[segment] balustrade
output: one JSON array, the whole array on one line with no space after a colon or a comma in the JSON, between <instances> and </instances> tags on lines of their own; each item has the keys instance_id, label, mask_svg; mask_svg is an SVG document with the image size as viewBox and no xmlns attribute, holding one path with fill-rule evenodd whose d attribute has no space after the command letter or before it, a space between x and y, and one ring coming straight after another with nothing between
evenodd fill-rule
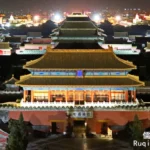
<instances>
[{"instance_id":1,"label":"balustrade","mask_svg":"<svg viewBox=\"0 0 150 150\"><path fill-rule=\"evenodd\" d=\"M21 106L24 107L72 107L70 106L74 107L74 102L42 102L36 101L38 102L21 102Z\"/></svg>"},{"instance_id":2,"label":"balustrade","mask_svg":"<svg viewBox=\"0 0 150 150\"><path fill-rule=\"evenodd\" d=\"M78 101L80 103L76 103L76 101L72 102L67 101L65 102L55 102L57 101L53 102L43 102L45 101L41 102L40 101L34 102L24 102L22 99L21 104L21 106L24 107L73 107L77 106L90 107L108 107L112 108L110 107L123 106L137 106L139 104L137 99L136 102L121 102L123 101L119 102L115 101L116 102L98 102L100 101L96 102L91 102L81 101L84 103L82 103Z\"/></svg>"}]
</instances>

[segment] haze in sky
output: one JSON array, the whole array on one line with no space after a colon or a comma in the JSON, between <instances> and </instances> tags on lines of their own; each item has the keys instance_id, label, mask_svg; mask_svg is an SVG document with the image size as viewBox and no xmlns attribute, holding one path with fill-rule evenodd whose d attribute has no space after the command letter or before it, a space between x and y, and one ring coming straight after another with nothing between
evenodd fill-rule
<instances>
[{"instance_id":1,"label":"haze in sky","mask_svg":"<svg viewBox=\"0 0 150 150\"><path fill-rule=\"evenodd\" d=\"M91 11L100 9L108 7L111 8L132 8L136 7L135 8L139 7L142 8L149 8L150 4L150 0L0 0L0 9L7 10L11 10L11 11L15 10L28 9L42 9L49 10L47 9L59 10L57 9L65 11L66 10L72 11L77 10L91 10Z\"/></svg>"}]
</instances>

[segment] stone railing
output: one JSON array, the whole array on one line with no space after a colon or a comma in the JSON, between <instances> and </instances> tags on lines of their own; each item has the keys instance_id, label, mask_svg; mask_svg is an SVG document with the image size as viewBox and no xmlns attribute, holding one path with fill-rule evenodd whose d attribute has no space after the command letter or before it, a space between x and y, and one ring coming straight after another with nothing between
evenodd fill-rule
<instances>
[{"instance_id":1,"label":"stone railing","mask_svg":"<svg viewBox=\"0 0 150 150\"><path fill-rule=\"evenodd\" d=\"M140 103L136 102L85 102L84 106L87 107L109 107L112 108L110 107L123 106L136 106Z\"/></svg>"},{"instance_id":2,"label":"stone railing","mask_svg":"<svg viewBox=\"0 0 150 150\"><path fill-rule=\"evenodd\" d=\"M23 107L74 107L75 103L74 105L74 102L25 102L21 101L20 106Z\"/></svg>"},{"instance_id":3,"label":"stone railing","mask_svg":"<svg viewBox=\"0 0 150 150\"><path fill-rule=\"evenodd\" d=\"M59 108L64 107L76 107L74 106L79 107L77 106L84 107L104 107L104 108L108 107L113 108L111 107L122 106L136 106L140 103L136 102L84 102L84 104L82 105L75 105L75 102L23 102L23 99L20 104L21 107L28 107L26 108L33 107L61 107Z\"/></svg>"},{"instance_id":4,"label":"stone railing","mask_svg":"<svg viewBox=\"0 0 150 150\"><path fill-rule=\"evenodd\" d=\"M22 91L0 91L0 94L22 94L24 92Z\"/></svg>"}]
</instances>

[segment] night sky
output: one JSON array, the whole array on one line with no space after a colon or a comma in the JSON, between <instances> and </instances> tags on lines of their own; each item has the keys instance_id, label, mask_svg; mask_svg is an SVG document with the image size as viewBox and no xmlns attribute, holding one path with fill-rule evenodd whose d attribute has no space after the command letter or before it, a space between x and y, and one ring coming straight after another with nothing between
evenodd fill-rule
<instances>
[{"instance_id":1,"label":"night sky","mask_svg":"<svg viewBox=\"0 0 150 150\"><path fill-rule=\"evenodd\" d=\"M136 7L145 8L149 8L150 4L150 0L0 0L0 9L4 10L8 10L12 11L24 9L26 10L31 9L35 11L35 10L39 9L52 10L50 9L57 10L69 11L82 10L86 10L86 9L91 11L96 10L107 7L114 8L127 8L125 7L132 8Z\"/></svg>"}]
</instances>

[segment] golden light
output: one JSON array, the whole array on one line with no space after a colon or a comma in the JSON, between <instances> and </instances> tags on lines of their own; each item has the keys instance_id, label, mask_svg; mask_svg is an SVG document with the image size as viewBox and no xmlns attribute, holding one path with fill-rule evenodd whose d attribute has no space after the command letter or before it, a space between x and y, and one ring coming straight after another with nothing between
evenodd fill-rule
<instances>
[{"instance_id":1,"label":"golden light","mask_svg":"<svg viewBox=\"0 0 150 150\"><path fill-rule=\"evenodd\" d=\"M35 15L34 18L34 19L36 22L40 20L40 16L39 15Z\"/></svg>"},{"instance_id":2,"label":"golden light","mask_svg":"<svg viewBox=\"0 0 150 150\"><path fill-rule=\"evenodd\" d=\"M121 15L120 17L119 15L115 17L116 21L121 21Z\"/></svg>"}]
</instances>

